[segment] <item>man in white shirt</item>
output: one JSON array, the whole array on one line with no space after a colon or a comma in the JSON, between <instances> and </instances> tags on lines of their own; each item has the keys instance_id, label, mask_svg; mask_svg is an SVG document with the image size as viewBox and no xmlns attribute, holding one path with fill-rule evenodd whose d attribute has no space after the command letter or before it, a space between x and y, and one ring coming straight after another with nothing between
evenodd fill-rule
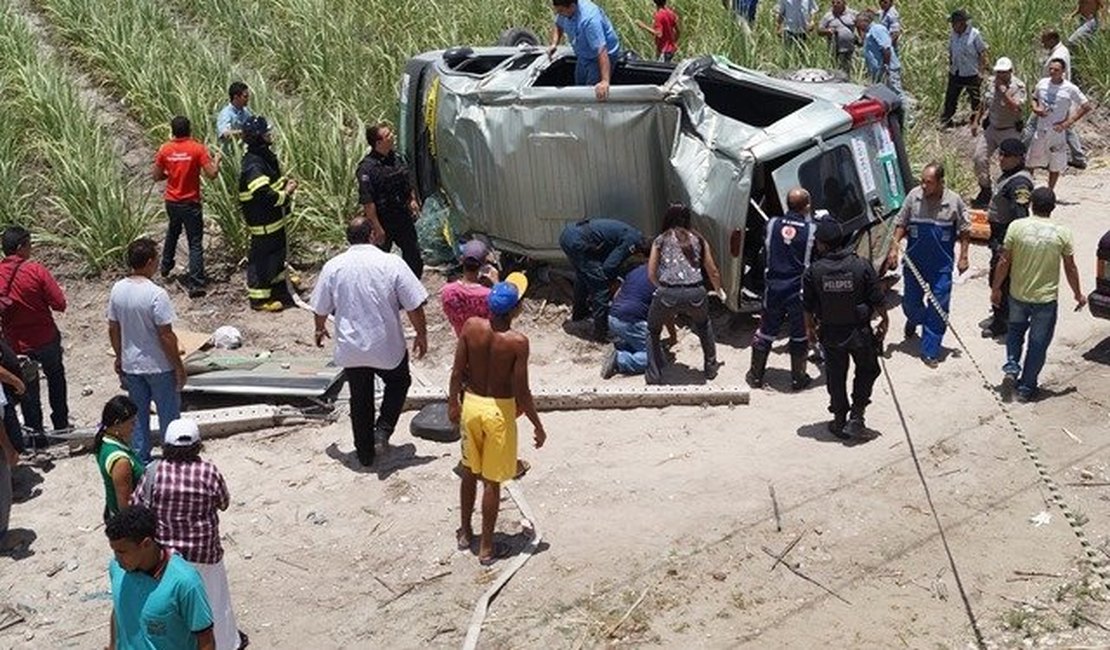
<instances>
[{"instance_id":1,"label":"man in white shirt","mask_svg":"<svg viewBox=\"0 0 1110 650\"><path fill-rule=\"evenodd\" d=\"M351 221L347 229L348 250L329 260L322 269L312 295L312 304L315 315L315 339L317 346L322 347L324 338L329 337L326 327L328 316L333 314L335 321L334 362L343 368L350 388L351 421L357 458L363 466L371 466L377 454L384 454L404 404L411 381L407 349L399 312L405 310L416 333L412 353L419 360L427 351L426 321L423 306L428 298L428 292L401 257L384 252L372 244L372 224L363 216ZM385 384L381 412L375 419L374 376L380 377Z\"/></svg>"},{"instance_id":2,"label":"man in white shirt","mask_svg":"<svg viewBox=\"0 0 1110 650\"><path fill-rule=\"evenodd\" d=\"M981 72L987 68L987 54L988 46L978 29L969 25L969 17L966 11L959 9L950 14L951 31L948 45L949 63L949 73L941 119L942 128L951 127L961 92L966 92L973 112L978 112L980 105Z\"/></svg>"},{"instance_id":3,"label":"man in white shirt","mask_svg":"<svg viewBox=\"0 0 1110 650\"><path fill-rule=\"evenodd\" d=\"M1066 62L1055 58L1049 64L1049 76L1039 81L1033 95L1033 112L1037 117L1038 122L1027 159L1027 164L1031 169L1048 167L1049 172L1048 187L1053 190L1060 174L1067 165L1066 131L1078 120L1091 110L1091 103L1078 87L1065 79Z\"/></svg>"},{"instance_id":4,"label":"man in white shirt","mask_svg":"<svg viewBox=\"0 0 1110 650\"><path fill-rule=\"evenodd\" d=\"M1065 80L1072 81L1071 61L1069 48L1061 39L1059 32L1053 29L1047 29L1041 33L1041 45L1049 53L1044 61L1042 77L1049 77L1049 63L1054 59L1059 59L1065 63ZM1072 129L1065 131L1066 142L1068 149L1068 165L1080 169L1085 169L1087 165L1087 157L1077 133ZM1037 127L1037 118L1036 114L1031 114L1022 136L1023 140L1027 147L1031 145L1032 139Z\"/></svg>"}]
</instances>

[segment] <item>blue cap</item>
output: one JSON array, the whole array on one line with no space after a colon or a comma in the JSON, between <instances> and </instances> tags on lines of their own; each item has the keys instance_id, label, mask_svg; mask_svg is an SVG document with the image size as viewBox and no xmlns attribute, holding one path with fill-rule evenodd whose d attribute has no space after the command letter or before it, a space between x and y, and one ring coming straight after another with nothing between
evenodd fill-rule
<instances>
[{"instance_id":1,"label":"blue cap","mask_svg":"<svg viewBox=\"0 0 1110 650\"><path fill-rule=\"evenodd\" d=\"M488 305L492 314L502 316L510 313L516 308L527 289L528 283L526 278L521 272L513 272L503 281L496 284L492 287L488 296Z\"/></svg>"}]
</instances>

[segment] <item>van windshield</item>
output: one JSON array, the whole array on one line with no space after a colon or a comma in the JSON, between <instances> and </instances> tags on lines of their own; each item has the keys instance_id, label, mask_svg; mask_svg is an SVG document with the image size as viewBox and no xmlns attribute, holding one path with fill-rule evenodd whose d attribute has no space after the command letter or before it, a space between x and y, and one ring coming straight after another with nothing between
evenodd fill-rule
<instances>
[{"instance_id":1,"label":"van windshield","mask_svg":"<svg viewBox=\"0 0 1110 650\"><path fill-rule=\"evenodd\" d=\"M847 226L858 219L867 220L866 207L857 170L851 149L845 145L839 145L803 163L798 169L799 183L810 193L813 210L824 209L838 221Z\"/></svg>"}]
</instances>

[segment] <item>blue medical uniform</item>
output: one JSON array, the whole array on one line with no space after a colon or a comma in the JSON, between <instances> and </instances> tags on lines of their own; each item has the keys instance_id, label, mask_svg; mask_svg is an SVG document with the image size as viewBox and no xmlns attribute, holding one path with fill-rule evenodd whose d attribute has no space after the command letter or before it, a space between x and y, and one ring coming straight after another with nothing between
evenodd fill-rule
<instances>
[{"instance_id":1,"label":"blue medical uniform","mask_svg":"<svg viewBox=\"0 0 1110 650\"><path fill-rule=\"evenodd\" d=\"M804 352L808 348L802 300L802 276L809 264L816 227L811 218L794 212L788 212L785 216L772 218L767 226L765 245L766 255L764 300L760 326L753 338L753 348L760 350L770 349L784 321L789 322L790 348L792 352Z\"/></svg>"}]
</instances>

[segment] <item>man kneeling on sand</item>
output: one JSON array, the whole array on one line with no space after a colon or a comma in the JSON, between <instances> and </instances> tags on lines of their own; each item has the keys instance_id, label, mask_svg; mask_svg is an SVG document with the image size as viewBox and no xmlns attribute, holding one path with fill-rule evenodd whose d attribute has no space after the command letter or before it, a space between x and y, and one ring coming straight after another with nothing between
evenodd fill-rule
<instances>
[{"instance_id":1,"label":"man kneeling on sand","mask_svg":"<svg viewBox=\"0 0 1110 650\"><path fill-rule=\"evenodd\" d=\"M527 288L527 279L520 273L513 273L491 289L488 299L490 319L472 317L466 321L459 336L451 377L448 410L450 420L460 425L463 440L462 479L460 490L461 526L457 532L458 548L462 550L470 549L474 537L471 522L479 478L483 481L482 522L478 556L481 564L486 567L511 552L507 545L494 544L493 537L500 501L500 484L515 477L517 466L517 440L516 419L521 411L533 423L535 444L538 449L545 443L546 435L534 405L528 379L529 342L527 337L511 329L512 319L520 312L521 300Z\"/></svg>"}]
</instances>

